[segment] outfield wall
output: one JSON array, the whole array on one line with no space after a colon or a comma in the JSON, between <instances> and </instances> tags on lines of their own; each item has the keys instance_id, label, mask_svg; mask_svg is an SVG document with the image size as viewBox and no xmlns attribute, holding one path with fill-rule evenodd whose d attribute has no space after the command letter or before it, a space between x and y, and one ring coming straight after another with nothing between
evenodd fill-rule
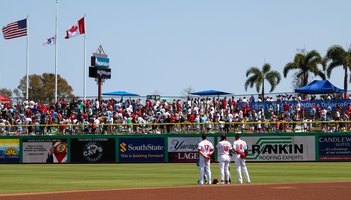
<instances>
[{"instance_id":1,"label":"outfield wall","mask_svg":"<svg viewBox=\"0 0 351 200\"><path fill-rule=\"evenodd\" d=\"M192 163L198 161L197 145L201 140L201 134L161 134L157 135L91 135L59 136L12 136L0 137L0 163L124 163L183 162L188 162ZM278 134L242 134L242 139L246 141L249 148L248 161L263 162L289 162L312 161L351 161L351 133L316 133L311 134L295 133ZM220 134L208 134L208 139L215 145L219 140ZM232 143L234 140L235 133L229 133L226 138ZM213 161L217 161L217 151L213 156Z\"/></svg>"}]
</instances>

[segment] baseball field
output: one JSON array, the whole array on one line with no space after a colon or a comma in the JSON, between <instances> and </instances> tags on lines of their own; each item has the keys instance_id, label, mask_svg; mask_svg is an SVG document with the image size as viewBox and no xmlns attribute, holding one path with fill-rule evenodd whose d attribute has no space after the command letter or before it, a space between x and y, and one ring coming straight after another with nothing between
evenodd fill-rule
<instances>
[{"instance_id":1,"label":"baseball field","mask_svg":"<svg viewBox=\"0 0 351 200\"><path fill-rule=\"evenodd\" d=\"M317 185L319 184L332 184L336 185L342 183L348 185L345 190L350 195L349 187L351 182L351 162L308 162L304 163L248 163L248 167L252 182L250 185L243 185L201 186L195 185L198 179L199 169L195 164L174 164L170 163L150 164L100 164L96 165L82 164L50 165L32 164L22 164L18 165L6 164L0 165L0 199L31 199L42 199L38 196L42 195L44 200L49 195L54 195L59 199L59 194L64 195L73 196L79 194L88 194L93 191L107 194L113 191L122 194L129 190L131 194L137 191L147 191L155 194L151 190L164 190L177 189L183 191L193 188L197 190L204 188L211 190L219 191L225 189L232 190L239 187L252 190L256 187L263 187L272 186L285 188L289 188L295 185L293 188L305 185L305 189L311 184ZM219 178L219 167L215 162L212 166L212 178ZM232 164L232 176L235 180L234 166ZM196 191L188 193L195 195ZM71 199L79 199L77 196ZM170 194L169 190L165 195ZM91 193L90 197L95 196ZM97 198L100 199L109 199L107 198ZM71 198L65 197L66 200Z\"/></svg>"}]
</instances>

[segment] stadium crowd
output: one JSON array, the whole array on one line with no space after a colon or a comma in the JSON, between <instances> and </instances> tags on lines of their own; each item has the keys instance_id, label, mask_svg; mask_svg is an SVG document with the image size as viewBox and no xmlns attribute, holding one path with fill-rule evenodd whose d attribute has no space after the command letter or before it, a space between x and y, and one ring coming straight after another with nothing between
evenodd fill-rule
<instances>
[{"instance_id":1,"label":"stadium crowd","mask_svg":"<svg viewBox=\"0 0 351 200\"><path fill-rule=\"evenodd\" d=\"M300 105L301 97L295 97L291 95L278 95L274 101L277 101L277 106L264 110L263 108L255 109L250 108L250 102L263 101L259 96L256 101L254 96L235 99L235 97L193 97L168 100L147 100L143 103L141 99L105 99L100 102L96 99L74 99L68 102L64 100L51 104L29 101L20 101L16 103L4 102L0 104L0 134L4 135L49 134L97 134L136 133L145 134L149 133L192 132L213 132L217 131L226 132L294 132L298 128L303 131L313 131L312 129L324 132L338 131L342 128L350 130L350 123L336 123L332 126L324 121L348 121L351 114L351 105L344 109L339 106L336 110L332 110L330 106L325 109L315 105L306 113L304 107ZM297 102L295 106L291 106L284 100L293 100ZM313 121L322 121L317 128L313 125ZM331 95L323 98L329 99L342 98ZM273 97L266 97L264 101L273 101ZM316 99L315 95L307 98Z\"/></svg>"}]
</instances>

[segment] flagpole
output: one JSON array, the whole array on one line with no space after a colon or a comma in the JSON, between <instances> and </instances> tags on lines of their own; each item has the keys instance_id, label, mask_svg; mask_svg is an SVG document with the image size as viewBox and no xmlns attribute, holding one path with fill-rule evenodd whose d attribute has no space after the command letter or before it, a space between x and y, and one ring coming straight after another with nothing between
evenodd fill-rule
<instances>
[{"instance_id":1,"label":"flagpole","mask_svg":"<svg viewBox=\"0 0 351 200\"><path fill-rule=\"evenodd\" d=\"M28 17L29 19L28 14L26 19L27 27L27 39L26 44L27 42L26 49L26 100L28 100L29 96L29 74L28 76L29 72L29 26L28 26L29 24Z\"/></svg>"},{"instance_id":2,"label":"flagpole","mask_svg":"<svg viewBox=\"0 0 351 200\"><path fill-rule=\"evenodd\" d=\"M83 73L84 79L83 77L84 82L83 87L83 99L85 103L86 97L86 33L87 35L86 26L86 14L84 14L84 25L85 29L84 40L84 60Z\"/></svg>"},{"instance_id":3,"label":"flagpole","mask_svg":"<svg viewBox=\"0 0 351 200\"><path fill-rule=\"evenodd\" d=\"M55 104L57 101L57 92L58 94L57 89L58 91L57 85L58 79L57 81L58 77L58 36L57 38L58 34L58 0L56 0L56 16L55 31L56 29L55 36Z\"/></svg>"}]
</instances>

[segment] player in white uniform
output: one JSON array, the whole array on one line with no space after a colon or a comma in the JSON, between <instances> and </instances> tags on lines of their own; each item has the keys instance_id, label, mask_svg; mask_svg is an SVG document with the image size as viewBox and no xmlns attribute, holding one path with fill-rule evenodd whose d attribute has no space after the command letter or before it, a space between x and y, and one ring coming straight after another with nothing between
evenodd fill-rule
<instances>
[{"instance_id":1,"label":"player in white uniform","mask_svg":"<svg viewBox=\"0 0 351 200\"><path fill-rule=\"evenodd\" d=\"M240 139L240 135L238 133L235 137L235 140L233 144L233 149L235 153L235 156L236 172L238 180L237 183L241 184L242 183L243 183L241 170L242 170L247 183L251 183L248 171L246 165L246 157L248 148L246 142Z\"/></svg>"},{"instance_id":2,"label":"player in white uniform","mask_svg":"<svg viewBox=\"0 0 351 200\"><path fill-rule=\"evenodd\" d=\"M208 180L208 184L211 184L211 175L210 162L210 158L214 150L213 144L209 141L208 142L206 134L203 134L202 137L202 141L198 144L199 158L200 176L199 184L204 184L204 175L206 174Z\"/></svg>"},{"instance_id":3,"label":"player in white uniform","mask_svg":"<svg viewBox=\"0 0 351 200\"><path fill-rule=\"evenodd\" d=\"M232 150L232 146L231 143L226 140L226 136L225 135L221 135L221 140L216 146L216 147L218 151L218 156L220 167L221 180L220 184L229 183L230 177L229 165L230 163L230 154Z\"/></svg>"}]
</instances>

